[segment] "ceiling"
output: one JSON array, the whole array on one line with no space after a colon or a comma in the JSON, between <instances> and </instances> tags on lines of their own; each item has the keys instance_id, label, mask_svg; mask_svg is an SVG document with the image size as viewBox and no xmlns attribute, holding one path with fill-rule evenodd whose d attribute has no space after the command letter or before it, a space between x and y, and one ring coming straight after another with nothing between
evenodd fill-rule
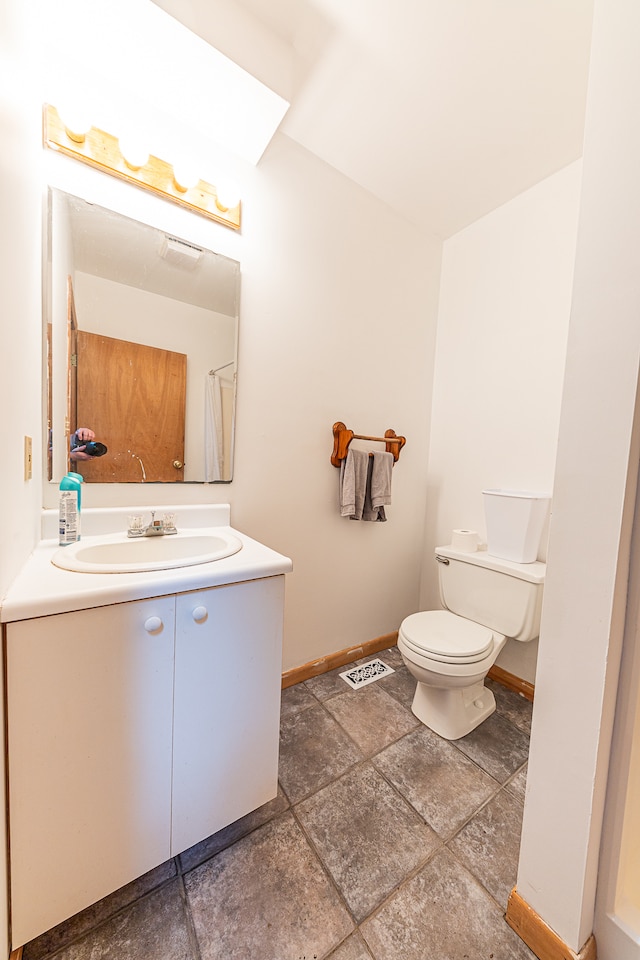
<instances>
[{"instance_id":1,"label":"ceiling","mask_svg":"<svg viewBox=\"0 0 640 960\"><path fill-rule=\"evenodd\" d=\"M279 130L367 190L421 228L445 238L581 156L589 56L593 0L153 0L160 7L289 100L291 104Z\"/></svg>"},{"instance_id":2,"label":"ceiling","mask_svg":"<svg viewBox=\"0 0 640 960\"><path fill-rule=\"evenodd\" d=\"M158 296L180 301L232 318L238 315L240 270L238 262L147 225L58 190L51 190L56 202L50 204L50 234L71 237L74 270L149 292Z\"/></svg>"}]
</instances>

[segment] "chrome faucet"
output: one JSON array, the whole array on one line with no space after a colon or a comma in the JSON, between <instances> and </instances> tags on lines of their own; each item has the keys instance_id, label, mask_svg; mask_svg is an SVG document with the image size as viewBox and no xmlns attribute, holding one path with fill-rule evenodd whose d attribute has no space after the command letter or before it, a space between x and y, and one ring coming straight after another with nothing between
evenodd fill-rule
<instances>
[{"instance_id":1,"label":"chrome faucet","mask_svg":"<svg viewBox=\"0 0 640 960\"><path fill-rule=\"evenodd\" d=\"M144 530L144 536L159 536L164 535L165 531L164 528L164 524L162 520L155 520L155 511L151 511L151 521Z\"/></svg>"}]
</instances>

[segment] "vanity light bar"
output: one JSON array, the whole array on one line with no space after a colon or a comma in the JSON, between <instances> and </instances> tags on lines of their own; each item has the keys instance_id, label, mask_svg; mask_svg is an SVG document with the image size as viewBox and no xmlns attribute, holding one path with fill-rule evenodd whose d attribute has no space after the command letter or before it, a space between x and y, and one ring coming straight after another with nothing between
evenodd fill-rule
<instances>
[{"instance_id":1,"label":"vanity light bar","mask_svg":"<svg viewBox=\"0 0 640 960\"><path fill-rule=\"evenodd\" d=\"M45 146L81 161L102 171L150 191L235 230L239 230L241 222L240 201L234 207L225 207L218 198L215 186L200 180L194 185L185 188L176 178L173 165L151 155L143 166L136 168L126 161L117 138L95 127L91 127L85 132L67 129L56 108L45 104L43 112L43 134Z\"/></svg>"}]
</instances>

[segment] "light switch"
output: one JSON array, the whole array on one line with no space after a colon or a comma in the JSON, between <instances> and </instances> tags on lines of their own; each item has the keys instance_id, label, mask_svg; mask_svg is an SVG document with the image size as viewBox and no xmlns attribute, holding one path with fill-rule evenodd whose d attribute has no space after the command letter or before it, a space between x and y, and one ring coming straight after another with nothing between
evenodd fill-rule
<instances>
[{"instance_id":1,"label":"light switch","mask_svg":"<svg viewBox=\"0 0 640 960\"><path fill-rule=\"evenodd\" d=\"M24 479L28 480L32 479L32 438L28 436L24 436Z\"/></svg>"}]
</instances>

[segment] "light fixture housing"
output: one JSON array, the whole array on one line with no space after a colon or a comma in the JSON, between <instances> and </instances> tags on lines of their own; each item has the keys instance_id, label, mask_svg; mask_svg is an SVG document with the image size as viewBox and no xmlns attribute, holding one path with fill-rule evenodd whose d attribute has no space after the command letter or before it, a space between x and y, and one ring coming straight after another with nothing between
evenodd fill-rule
<instances>
[{"instance_id":1,"label":"light fixture housing","mask_svg":"<svg viewBox=\"0 0 640 960\"><path fill-rule=\"evenodd\" d=\"M119 143L118 138L95 127L90 127L81 140L75 139L65 126L56 108L50 105L44 105L44 143L46 147L60 152L66 155L188 208L210 219L236 230L241 227L241 201L237 201L233 207L226 207L219 202L215 186L201 179L192 185L182 183L177 177L188 176L176 172L171 164L152 155L148 156L147 162L136 168L134 159L126 160Z\"/></svg>"}]
</instances>

